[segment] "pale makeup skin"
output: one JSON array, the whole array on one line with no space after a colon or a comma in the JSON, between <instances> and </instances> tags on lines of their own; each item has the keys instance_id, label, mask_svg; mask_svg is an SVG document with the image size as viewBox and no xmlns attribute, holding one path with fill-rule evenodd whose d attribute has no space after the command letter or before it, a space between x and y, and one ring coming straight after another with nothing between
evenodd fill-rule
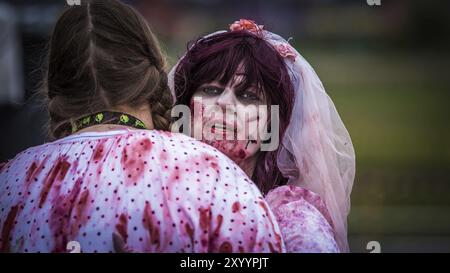
<instances>
[{"instance_id":1,"label":"pale makeup skin","mask_svg":"<svg viewBox=\"0 0 450 273\"><path fill-rule=\"evenodd\" d=\"M191 108L196 107L195 102L201 97L202 120L203 130L202 141L211 145L219 150L226 155L241 167L250 178L253 174L261 144L261 139L260 137L267 126L267 119L268 113L266 104L266 100L263 96L262 92L257 93L257 87L253 86L245 90L239 90L239 85L244 79L245 75L240 67L229 83L224 86L216 81L204 84L197 89L191 100ZM264 105L261 109L263 111L254 111L255 107L242 111L245 107L251 105L255 106ZM207 106L219 106L223 113L218 119L213 112L220 108ZM245 139L237 138L236 135L243 130L245 130ZM217 137L211 140L205 137L206 134L212 134ZM224 134L234 135L233 141L224 137ZM234 111L226 111L227 108ZM235 112L235 116L233 119L233 112Z\"/></svg>"}]
</instances>

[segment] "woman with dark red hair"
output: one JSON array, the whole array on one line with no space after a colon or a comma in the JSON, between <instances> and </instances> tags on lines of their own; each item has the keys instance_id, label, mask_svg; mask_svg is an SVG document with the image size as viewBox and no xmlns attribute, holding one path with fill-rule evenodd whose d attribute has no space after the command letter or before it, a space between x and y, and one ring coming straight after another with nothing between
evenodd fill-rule
<instances>
[{"instance_id":1,"label":"woman with dark red hair","mask_svg":"<svg viewBox=\"0 0 450 273\"><path fill-rule=\"evenodd\" d=\"M252 21L243 19L232 24L228 31L219 31L201 38L193 43L169 74L169 84L177 104L190 106L195 122L188 128L194 132L196 137L218 149L238 164L263 192L277 218L289 252L348 252L346 219L350 208L349 198L354 178L355 164L354 152L350 137L335 108L314 71L306 61L287 41ZM275 142L275 148L263 149L268 142ZM268 128L272 134L267 137ZM202 125L198 134L198 124Z\"/></svg>"}]
</instances>

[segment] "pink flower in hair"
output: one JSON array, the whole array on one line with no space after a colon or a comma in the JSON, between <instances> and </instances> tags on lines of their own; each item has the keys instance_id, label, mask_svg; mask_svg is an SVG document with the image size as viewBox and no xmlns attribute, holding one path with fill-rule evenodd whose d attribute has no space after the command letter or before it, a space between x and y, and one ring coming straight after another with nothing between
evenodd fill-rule
<instances>
[{"instance_id":1,"label":"pink flower in hair","mask_svg":"<svg viewBox=\"0 0 450 273\"><path fill-rule=\"evenodd\" d=\"M282 57L292 59L290 60L295 61L297 55L295 51L289 44L285 43L281 43L281 44L276 45L276 48L279 53Z\"/></svg>"},{"instance_id":2,"label":"pink flower in hair","mask_svg":"<svg viewBox=\"0 0 450 273\"><path fill-rule=\"evenodd\" d=\"M259 25L255 22L251 20L245 19L240 19L239 21L235 21L234 23L230 25L230 29L231 31L235 31L246 30L255 34L260 34L263 29L264 26L263 25Z\"/></svg>"}]
</instances>

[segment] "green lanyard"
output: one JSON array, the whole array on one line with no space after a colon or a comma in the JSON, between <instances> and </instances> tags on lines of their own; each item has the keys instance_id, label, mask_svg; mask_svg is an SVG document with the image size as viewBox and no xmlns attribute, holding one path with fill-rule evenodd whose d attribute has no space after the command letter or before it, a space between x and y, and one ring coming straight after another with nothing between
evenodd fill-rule
<instances>
[{"instance_id":1,"label":"green lanyard","mask_svg":"<svg viewBox=\"0 0 450 273\"><path fill-rule=\"evenodd\" d=\"M87 115L79 119L71 121L70 126L71 124L71 129L72 133L76 132L91 126L102 124L108 124L121 125L133 127L137 129L148 129L143 122L137 118L131 115L125 113L117 112L105 111L101 111L103 112L98 112L93 114Z\"/></svg>"}]
</instances>

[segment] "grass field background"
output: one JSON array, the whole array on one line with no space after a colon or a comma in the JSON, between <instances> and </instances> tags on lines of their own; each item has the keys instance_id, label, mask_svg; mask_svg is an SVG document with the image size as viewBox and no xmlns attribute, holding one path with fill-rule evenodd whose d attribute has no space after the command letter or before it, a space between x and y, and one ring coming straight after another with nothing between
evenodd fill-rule
<instances>
[{"instance_id":1,"label":"grass field background","mask_svg":"<svg viewBox=\"0 0 450 273\"><path fill-rule=\"evenodd\" d=\"M450 181L449 177L450 157L450 121L450 97L448 67L449 57L441 54L431 53L380 52L376 51L364 52L328 50L304 49L303 53L316 70L337 107L339 112L351 135L357 157L357 170L352 196L352 208L349 218L349 241L353 252L367 252L366 247L367 242L374 240L380 241L382 252L417 252L450 251Z\"/></svg>"}]
</instances>

